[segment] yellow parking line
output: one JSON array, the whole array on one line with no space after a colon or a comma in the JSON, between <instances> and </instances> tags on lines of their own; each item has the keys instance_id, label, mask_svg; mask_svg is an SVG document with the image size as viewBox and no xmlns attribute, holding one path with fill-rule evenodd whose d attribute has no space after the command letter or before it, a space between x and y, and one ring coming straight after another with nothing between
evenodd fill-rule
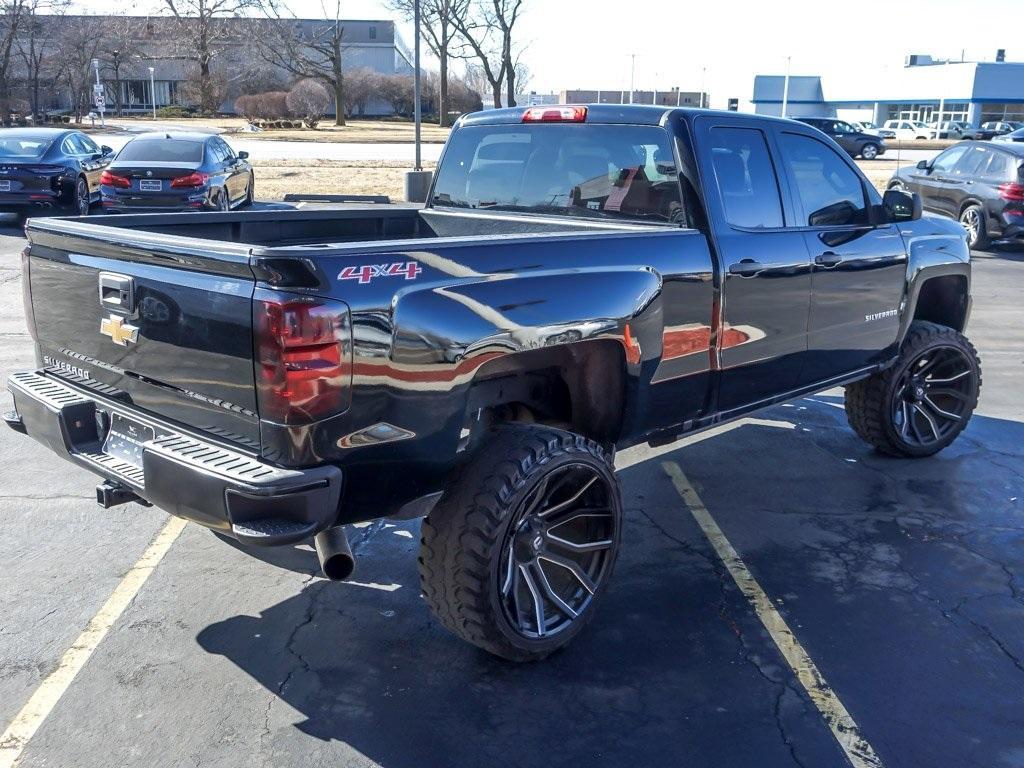
<instances>
[{"instance_id":1,"label":"yellow parking line","mask_svg":"<svg viewBox=\"0 0 1024 768\"><path fill-rule=\"evenodd\" d=\"M153 571L166 554L185 526L185 520L172 517L150 544L140 558L124 576L108 599L62 657L57 667L40 685L0 737L0 768L12 768L19 760L24 748L51 712L109 630L132 601Z\"/></svg>"},{"instance_id":2,"label":"yellow parking line","mask_svg":"<svg viewBox=\"0 0 1024 768\"><path fill-rule=\"evenodd\" d=\"M883 764L871 746L863 737L858 726L763 590L717 524L676 462L662 462L663 468L698 524L741 591L746 597L788 664L818 710L854 768L881 768Z\"/></svg>"}]
</instances>

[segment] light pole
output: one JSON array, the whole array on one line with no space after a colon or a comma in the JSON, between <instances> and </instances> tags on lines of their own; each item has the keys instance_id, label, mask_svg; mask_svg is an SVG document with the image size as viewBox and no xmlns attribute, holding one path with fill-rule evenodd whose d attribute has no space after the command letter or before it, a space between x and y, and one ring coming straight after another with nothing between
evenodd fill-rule
<instances>
[{"instance_id":1,"label":"light pole","mask_svg":"<svg viewBox=\"0 0 1024 768\"><path fill-rule=\"evenodd\" d=\"M94 67L96 81L94 91L94 105L100 110L101 126L105 127L105 116L104 114L105 100L100 79L99 68L99 62L98 58L93 58L92 63Z\"/></svg>"},{"instance_id":2,"label":"light pole","mask_svg":"<svg viewBox=\"0 0 1024 768\"><path fill-rule=\"evenodd\" d=\"M421 152L421 85L420 62L420 37L421 31L420 26L421 22L420 13L420 0L414 0L414 32L415 36L414 51L414 101L415 145L415 171L422 171Z\"/></svg>"},{"instance_id":3,"label":"light pole","mask_svg":"<svg viewBox=\"0 0 1024 768\"><path fill-rule=\"evenodd\" d=\"M414 51L414 121L415 143L415 169L405 173L405 199L410 202L426 203L432 177L432 172L422 170L421 141L421 74L420 67L421 23L420 0L414 0L414 32L415 36Z\"/></svg>"},{"instance_id":4,"label":"light pole","mask_svg":"<svg viewBox=\"0 0 1024 768\"><path fill-rule=\"evenodd\" d=\"M150 77L152 110L152 119L156 120L155 88L154 71L154 67L150 66L148 69Z\"/></svg>"},{"instance_id":5,"label":"light pole","mask_svg":"<svg viewBox=\"0 0 1024 768\"><path fill-rule=\"evenodd\" d=\"M700 104L701 109L707 107L705 106L710 106L709 99L707 104L705 104L706 78L706 67L702 67L701 83Z\"/></svg>"},{"instance_id":6,"label":"light pole","mask_svg":"<svg viewBox=\"0 0 1024 768\"><path fill-rule=\"evenodd\" d=\"M781 117L785 118L788 108L788 96L790 76L791 58L787 56L786 61L786 68L784 80L784 84L782 102Z\"/></svg>"},{"instance_id":7,"label":"light pole","mask_svg":"<svg viewBox=\"0 0 1024 768\"><path fill-rule=\"evenodd\" d=\"M631 86L629 100L629 104L634 104L635 80L635 66L636 54L631 54Z\"/></svg>"}]
</instances>

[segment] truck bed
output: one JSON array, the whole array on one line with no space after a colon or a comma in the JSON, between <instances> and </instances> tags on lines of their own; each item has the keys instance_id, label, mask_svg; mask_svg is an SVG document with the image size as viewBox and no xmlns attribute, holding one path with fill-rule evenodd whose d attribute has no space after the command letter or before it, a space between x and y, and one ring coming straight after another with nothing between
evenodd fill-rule
<instances>
[{"instance_id":1,"label":"truck bed","mask_svg":"<svg viewBox=\"0 0 1024 768\"><path fill-rule=\"evenodd\" d=\"M489 214L484 211L457 212L429 210L413 205L381 205L306 208L291 210L250 210L225 213L179 213L78 217L36 223L37 227L81 233L95 232L97 227L234 243L266 248L299 245L316 245L413 239L541 233L562 233L641 229L651 226L582 218L578 221L552 217Z\"/></svg>"}]
</instances>

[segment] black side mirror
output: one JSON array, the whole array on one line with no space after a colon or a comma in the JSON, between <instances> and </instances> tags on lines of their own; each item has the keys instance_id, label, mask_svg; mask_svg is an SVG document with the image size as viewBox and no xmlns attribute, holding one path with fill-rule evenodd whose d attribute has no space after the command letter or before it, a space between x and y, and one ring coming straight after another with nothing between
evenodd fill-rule
<instances>
[{"instance_id":1,"label":"black side mirror","mask_svg":"<svg viewBox=\"0 0 1024 768\"><path fill-rule=\"evenodd\" d=\"M100 148L103 156L113 154L114 150L110 147L106 145L102 145Z\"/></svg>"},{"instance_id":2,"label":"black side mirror","mask_svg":"<svg viewBox=\"0 0 1024 768\"><path fill-rule=\"evenodd\" d=\"M899 222L919 220L923 215L923 204L921 196L916 193L910 193L900 190L893 189L885 192L883 196L883 207L890 222Z\"/></svg>"},{"instance_id":3,"label":"black side mirror","mask_svg":"<svg viewBox=\"0 0 1024 768\"><path fill-rule=\"evenodd\" d=\"M248 159L249 155L250 154L246 151L240 151L236 154L238 158L243 160Z\"/></svg>"},{"instance_id":4,"label":"black side mirror","mask_svg":"<svg viewBox=\"0 0 1024 768\"><path fill-rule=\"evenodd\" d=\"M922 160L917 163L916 168L920 170L926 170L926 171L930 169L929 161L925 160Z\"/></svg>"}]
</instances>

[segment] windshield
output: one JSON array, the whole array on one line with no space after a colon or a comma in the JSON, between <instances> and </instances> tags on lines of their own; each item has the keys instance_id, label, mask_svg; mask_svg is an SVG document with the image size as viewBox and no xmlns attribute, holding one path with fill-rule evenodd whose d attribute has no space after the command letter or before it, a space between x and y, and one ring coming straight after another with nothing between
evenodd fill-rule
<instances>
[{"instance_id":1,"label":"windshield","mask_svg":"<svg viewBox=\"0 0 1024 768\"><path fill-rule=\"evenodd\" d=\"M154 140L133 141L126 144L117 157L117 161L140 161L163 162L198 163L202 162L203 154L203 144L199 142L171 139L158 139Z\"/></svg>"},{"instance_id":2,"label":"windshield","mask_svg":"<svg viewBox=\"0 0 1024 768\"><path fill-rule=\"evenodd\" d=\"M5 137L0 139L0 158L15 158L38 159L45 153L51 143L49 139L26 137Z\"/></svg>"},{"instance_id":3,"label":"windshield","mask_svg":"<svg viewBox=\"0 0 1024 768\"><path fill-rule=\"evenodd\" d=\"M682 220L679 188L674 159L666 130L652 126L588 124L470 126L457 130L452 136L439 170L432 203L436 207L458 207L670 222Z\"/></svg>"}]
</instances>

